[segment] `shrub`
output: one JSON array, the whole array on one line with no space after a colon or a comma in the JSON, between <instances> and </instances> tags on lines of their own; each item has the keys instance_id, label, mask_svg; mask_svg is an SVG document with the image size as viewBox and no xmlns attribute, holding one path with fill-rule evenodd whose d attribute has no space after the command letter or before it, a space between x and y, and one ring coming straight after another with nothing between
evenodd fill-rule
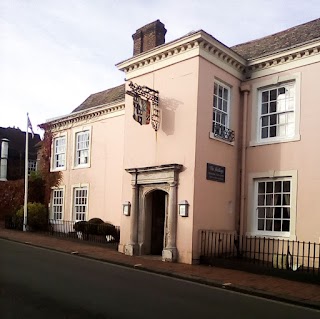
<instances>
[{"instance_id":1,"label":"shrub","mask_svg":"<svg viewBox=\"0 0 320 319\"><path fill-rule=\"evenodd\" d=\"M42 230L47 230L48 226L48 215L47 211L46 206L40 203L39 203L33 202L35 203L28 203L27 208L28 212L27 217L27 223L31 230L35 231ZM23 218L24 214L24 208L23 206L17 211L15 219Z\"/></svg>"},{"instance_id":2,"label":"shrub","mask_svg":"<svg viewBox=\"0 0 320 319\"><path fill-rule=\"evenodd\" d=\"M100 235L107 236L111 235L114 239L115 241L119 241L120 237L120 235L119 231L113 224L109 223L105 223L98 225L98 234Z\"/></svg>"},{"instance_id":3,"label":"shrub","mask_svg":"<svg viewBox=\"0 0 320 319\"><path fill-rule=\"evenodd\" d=\"M80 221L76 223L75 222L74 229L76 232L80 232L84 235L83 237L84 239L88 239L88 235L89 235L112 236L116 242L117 241L121 238L120 237L119 230L113 225L114 224L102 222L104 221L99 218L93 218L88 221L89 222L84 221Z\"/></svg>"},{"instance_id":4,"label":"shrub","mask_svg":"<svg viewBox=\"0 0 320 319\"><path fill-rule=\"evenodd\" d=\"M102 219L98 218L93 218L89 220L88 223L97 224L103 224L104 222Z\"/></svg>"}]
</instances>

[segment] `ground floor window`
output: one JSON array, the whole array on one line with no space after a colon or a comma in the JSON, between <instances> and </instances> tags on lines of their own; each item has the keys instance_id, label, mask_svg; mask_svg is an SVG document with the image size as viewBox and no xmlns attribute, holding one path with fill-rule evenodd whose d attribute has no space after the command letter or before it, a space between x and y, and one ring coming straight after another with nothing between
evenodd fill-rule
<instances>
[{"instance_id":1,"label":"ground floor window","mask_svg":"<svg viewBox=\"0 0 320 319\"><path fill-rule=\"evenodd\" d=\"M298 174L298 170L285 170L281 171L271 170L261 172L253 172L248 175L247 201L246 220L246 235L251 236L281 238L287 238L291 240L296 240L297 204Z\"/></svg>"},{"instance_id":2,"label":"ground floor window","mask_svg":"<svg viewBox=\"0 0 320 319\"><path fill-rule=\"evenodd\" d=\"M256 220L257 218L256 230L258 233L270 235L290 235L291 201L291 178L276 178L272 179L268 178L269 179L257 180L255 181L256 195Z\"/></svg>"},{"instance_id":3,"label":"ground floor window","mask_svg":"<svg viewBox=\"0 0 320 319\"><path fill-rule=\"evenodd\" d=\"M63 215L64 197L64 189L62 188L56 188L58 189L53 189L52 194L52 218L55 220L61 220L63 219Z\"/></svg>"},{"instance_id":4,"label":"ground floor window","mask_svg":"<svg viewBox=\"0 0 320 319\"><path fill-rule=\"evenodd\" d=\"M75 220L78 221L85 221L86 219L87 209L88 195L88 191L87 187L76 187L74 188L73 209L74 213L73 215Z\"/></svg>"}]
</instances>

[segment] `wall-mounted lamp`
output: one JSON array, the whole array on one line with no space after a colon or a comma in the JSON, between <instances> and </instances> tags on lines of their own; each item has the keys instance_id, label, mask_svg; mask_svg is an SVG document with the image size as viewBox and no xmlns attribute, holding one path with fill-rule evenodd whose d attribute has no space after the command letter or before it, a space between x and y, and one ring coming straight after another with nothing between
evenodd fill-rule
<instances>
[{"instance_id":1,"label":"wall-mounted lamp","mask_svg":"<svg viewBox=\"0 0 320 319\"><path fill-rule=\"evenodd\" d=\"M123 214L126 216L130 216L131 207L131 203L129 201L125 201L123 204Z\"/></svg>"},{"instance_id":2,"label":"wall-mounted lamp","mask_svg":"<svg viewBox=\"0 0 320 319\"><path fill-rule=\"evenodd\" d=\"M188 217L188 214L189 204L187 200L183 200L178 204L179 208L179 215L183 217Z\"/></svg>"}]
</instances>

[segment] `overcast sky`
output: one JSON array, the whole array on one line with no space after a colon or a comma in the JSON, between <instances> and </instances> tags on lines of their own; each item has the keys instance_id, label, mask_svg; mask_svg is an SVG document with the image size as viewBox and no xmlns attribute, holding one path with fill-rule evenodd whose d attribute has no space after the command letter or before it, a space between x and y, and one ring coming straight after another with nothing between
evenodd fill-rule
<instances>
[{"instance_id":1,"label":"overcast sky","mask_svg":"<svg viewBox=\"0 0 320 319\"><path fill-rule=\"evenodd\" d=\"M124 74L116 69L115 64L132 56L132 34L140 27L157 19L161 20L167 28L166 43L194 30L202 29L229 46L265 36L320 17L320 0L301 1L295 0L231 0L227 1L213 0L0 0L0 96L1 102L0 127L14 126L26 130L26 115L28 111L35 132L42 132L36 126L48 119L69 113L86 99L89 95L123 83Z\"/></svg>"}]
</instances>

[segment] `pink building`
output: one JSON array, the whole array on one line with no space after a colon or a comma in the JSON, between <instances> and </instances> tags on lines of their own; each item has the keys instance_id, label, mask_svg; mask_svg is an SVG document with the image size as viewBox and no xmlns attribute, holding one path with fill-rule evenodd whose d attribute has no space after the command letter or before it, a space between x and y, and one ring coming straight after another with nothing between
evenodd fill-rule
<instances>
[{"instance_id":1,"label":"pink building","mask_svg":"<svg viewBox=\"0 0 320 319\"><path fill-rule=\"evenodd\" d=\"M129 255L143 254L162 255L162 260L189 263L198 262L200 253L200 229L209 229L225 233L316 242L320 240L320 217L314 204L320 184L320 154L317 150L317 115L320 111L318 104L320 97L317 78L320 71L320 18L270 36L232 47L228 47L203 30L190 33L169 43L165 43L166 28L159 20L142 27L133 36L134 56L116 65L125 74L126 84L93 94L70 114L48 121L54 134L52 149L52 171L63 171L63 181L59 187L52 190L51 217L57 220L88 220L96 216L121 227L119 251Z\"/></svg>"}]
</instances>

